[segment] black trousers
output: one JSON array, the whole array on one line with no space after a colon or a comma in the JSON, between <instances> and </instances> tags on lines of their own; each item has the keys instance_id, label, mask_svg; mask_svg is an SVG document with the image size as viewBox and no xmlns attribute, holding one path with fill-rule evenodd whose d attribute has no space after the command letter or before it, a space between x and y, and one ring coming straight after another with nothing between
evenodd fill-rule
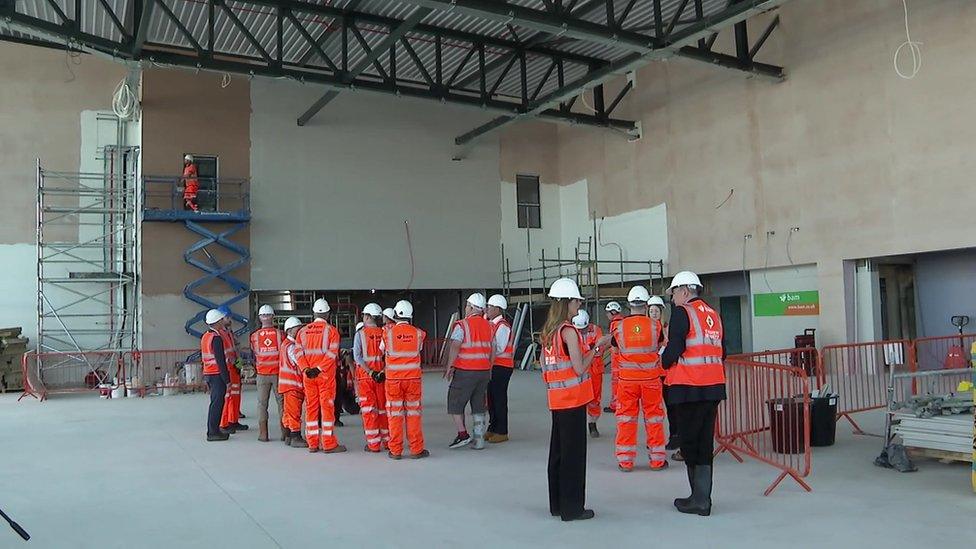
<instances>
[{"instance_id":1,"label":"black trousers","mask_svg":"<svg viewBox=\"0 0 976 549\"><path fill-rule=\"evenodd\" d=\"M513 372L513 368L494 365L492 369L492 375L488 387L488 409L490 418L489 423L488 432L507 435L508 433L508 386Z\"/></svg>"},{"instance_id":2,"label":"black trousers","mask_svg":"<svg viewBox=\"0 0 976 549\"><path fill-rule=\"evenodd\" d=\"M586 435L587 431L585 405L576 408L552 411L552 424L548 470L549 496L551 513L572 518L577 516L584 511L587 443Z\"/></svg>"},{"instance_id":3,"label":"black trousers","mask_svg":"<svg viewBox=\"0 0 976 549\"><path fill-rule=\"evenodd\" d=\"M666 384L664 387L664 398L668 423L669 437L669 441L679 441L678 436L678 423L676 405L672 404L667 404L668 400L667 396L669 389Z\"/></svg>"},{"instance_id":4,"label":"black trousers","mask_svg":"<svg viewBox=\"0 0 976 549\"><path fill-rule=\"evenodd\" d=\"M228 387L220 375L205 375L204 378L209 388L210 402L208 410L207 427L207 435L216 435L221 433L220 426L220 422L224 404L225 394Z\"/></svg>"},{"instance_id":5,"label":"black trousers","mask_svg":"<svg viewBox=\"0 0 976 549\"><path fill-rule=\"evenodd\" d=\"M713 460L714 440L714 433L718 401L700 401L676 404L674 406L678 421L678 434L680 438L680 449L686 465L711 465Z\"/></svg>"}]
</instances>

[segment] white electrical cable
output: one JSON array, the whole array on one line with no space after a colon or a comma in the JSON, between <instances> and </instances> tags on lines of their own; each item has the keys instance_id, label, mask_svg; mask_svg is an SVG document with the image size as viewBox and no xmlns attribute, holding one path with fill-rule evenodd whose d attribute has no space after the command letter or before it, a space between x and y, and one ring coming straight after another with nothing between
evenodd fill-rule
<instances>
[{"instance_id":1,"label":"white electrical cable","mask_svg":"<svg viewBox=\"0 0 976 549\"><path fill-rule=\"evenodd\" d=\"M580 93L580 97L579 95L581 101L584 106L595 114L598 112L597 110L588 104L585 98L586 90L584 90Z\"/></svg>"},{"instance_id":2,"label":"white electrical cable","mask_svg":"<svg viewBox=\"0 0 976 549\"><path fill-rule=\"evenodd\" d=\"M123 78L114 91L112 101L112 109L116 116L122 120L129 120L133 118L136 113L138 106L138 100L128 84L127 79Z\"/></svg>"},{"instance_id":3,"label":"white electrical cable","mask_svg":"<svg viewBox=\"0 0 976 549\"><path fill-rule=\"evenodd\" d=\"M220 85L222 89L228 87L231 83L231 76L230 74L225 72L222 76Z\"/></svg>"},{"instance_id":4,"label":"white electrical cable","mask_svg":"<svg viewBox=\"0 0 976 549\"><path fill-rule=\"evenodd\" d=\"M909 12L907 0L902 0L904 9L904 17L906 36L906 41L899 45L894 53L893 60L894 68L899 77L909 80L915 78L922 66L922 59L920 47L923 42L912 41L909 28ZM904 47L908 47L911 54L912 62L912 70L906 74L902 72L899 66L899 57Z\"/></svg>"}]
</instances>

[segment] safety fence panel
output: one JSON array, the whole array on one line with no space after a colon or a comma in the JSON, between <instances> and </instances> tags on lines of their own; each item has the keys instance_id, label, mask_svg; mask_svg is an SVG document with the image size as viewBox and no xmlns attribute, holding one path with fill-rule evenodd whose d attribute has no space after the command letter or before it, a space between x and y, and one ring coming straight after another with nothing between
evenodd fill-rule
<instances>
[{"instance_id":1,"label":"safety fence panel","mask_svg":"<svg viewBox=\"0 0 976 549\"><path fill-rule=\"evenodd\" d=\"M746 456L777 469L779 474L763 493L768 496L788 475L807 491L811 491L810 486L803 480L811 471L810 420L810 381L802 368L779 364L766 363L733 357L726 360L727 398L719 407L715 439L717 444L716 455L726 451L741 463Z\"/></svg>"},{"instance_id":2,"label":"safety fence panel","mask_svg":"<svg viewBox=\"0 0 976 549\"><path fill-rule=\"evenodd\" d=\"M424 343L421 354L422 370L427 371L444 370L447 357L448 338L427 338Z\"/></svg>"},{"instance_id":3,"label":"safety fence panel","mask_svg":"<svg viewBox=\"0 0 976 549\"><path fill-rule=\"evenodd\" d=\"M202 376L202 366L196 349L184 349L180 350L164 350L132 351L126 354L127 371L131 372L130 391L134 391L141 397L154 390L166 394L173 392L203 390L207 388Z\"/></svg>"},{"instance_id":4,"label":"safety fence panel","mask_svg":"<svg viewBox=\"0 0 976 549\"><path fill-rule=\"evenodd\" d=\"M818 351L813 347L807 347L805 348L791 348L733 355L727 358L740 360L771 364L787 365L803 369L806 375L813 376L817 374Z\"/></svg>"},{"instance_id":5,"label":"safety fence panel","mask_svg":"<svg viewBox=\"0 0 976 549\"><path fill-rule=\"evenodd\" d=\"M830 392L838 395L837 417L846 419L851 425L855 434L879 436L864 431L853 418L852 414L865 411L885 408L888 402L887 389L889 373L892 369L897 373L912 371L914 367L912 359L912 343L908 340L890 340L884 341L824 346L819 353L818 380L821 386L828 385Z\"/></svg>"},{"instance_id":6,"label":"safety fence panel","mask_svg":"<svg viewBox=\"0 0 976 549\"><path fill-rule=\"evenodd\" d=\"M961 335L919 338L914 340L915 351L914 356L917 371L967 368L971 367L971 348L976 339L976 334L959 334Z\"/></svg>"},{"instance_id":7,"label":"safety fence panel","mask_svg":"<svg viewBox=\"0 0 976 549\"><path fill-rule=\"evenodd\" d=\"M102 385L110 384L115 380L124 380L126 376L126 352L118 351L52 352L39 353L32 351L24 354L22 361L22 371L24 383L24 390L18 400L30 395L43 401L51 394L81 392L96 390Z\"/></svg>"}]
</instances>

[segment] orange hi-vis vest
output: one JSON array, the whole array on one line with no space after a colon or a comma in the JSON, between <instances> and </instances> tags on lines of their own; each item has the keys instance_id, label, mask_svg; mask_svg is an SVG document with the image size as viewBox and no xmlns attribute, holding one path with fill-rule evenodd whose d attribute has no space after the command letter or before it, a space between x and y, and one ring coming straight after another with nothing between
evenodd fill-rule
<instances>
[{"instance_id":1,"label":"orange hi-vis vest","mask_svg":"<svg viewBox=\"0 0 976 549\"><path fill-rule=\"evenodd\" d=\"M666 381L667 385L708 386L724 384L725 378L722 346L723 328L719 314L701 299L682 306L689 316L689 328L684 351L673 366L668 370Z\"/></svg>"},{"instance_id":2,"label":"orange hi-vis vest","mask_svg":"<svg viewBox=\"0 0 976 549\"><path fill-rule=\"evenodd\" d=\"M195 164L192 163L184 167L183 176L185 189L184 194L188 196L194 196L197 194L199 187L199 183L197 178L198 172Z\"/></svg>"},{"instance_id":3,"label":"orange hi-vis vest","mask_svg":"<svg viewBox=\"0 0 976 549\"><path fill-rule=\"evenodd\" d=\"M278 392L283 394L290 391L304 391L302 372L296 362L297 351L295 339L287 338L281 344L279 355Z\"/></svg>"},{"instance_id":4,"label":"orange hi-vis vest","mask_svg":"<svg viewBox=\"0 0 976 549\"><path fill-rule=\"evenodd\" d=\"M642 381L658 379L665 373L662 367L659 353L661 322L644 315L631 315L616 323L613 334L619 352L618 379L628 381Z\"/></svg>"},{"instance_id":5,"label":"orange hi-vis vest","mask_svg":"<svg viewBox=\"0 0 976 549\"><path fill-rule=\"evenodd\" d=\"M472 315L457 322L463 332L463 339L453 367L462 370L491 370L491 364L490 360L493 329L487 320L482 315Z\"/></svg>"},{"instance_id":6,"label":"orange hi-vis vest","mask_svg":"<svg viewBox=\"0 0 976 549\"><path fill-rule=\"evenodd\" d=\"M616 372L619 366L619 353L617 348L611 347L610 351L611 357L611 363L612 371ZM609 332L613 334L616 326L623 318L622 316L618 315L610 320L609 327Z\"/></svg>"},{"instance_id":7,"label":"orange hi-vis vest","mask_svg":"<svg viewBox=\"0 0 976 549\"><path fill-rule=\"evenodd\" d=\"M400 322L387 331L384 346L385 350L386 374L386 380L396 380L420 379L422 374L421 367L421 353L426 335L424 331L405 322Z\"/></svg>"},{"instance_id":8,"label":"orange hi-vis vest","mask_svg":"<svg viewBox=\"0 0 976 549\"><path fill-rule=\"evenodd\" d=\"M317 319L301 328L297 335L296 341L300 349L297 353L297 362L301 369L317 368L323 371L332 371L336 366L339 343L339 333L335 328L323 320Z\"/></svg>"},{"instance_id":9,"label":"orange hi-vis vest","mask_svg":"<svg viewBox=\"0 0 976 549\"><path fill-rule=\"evenodd\" d=\"M583 335L585 344L588 349L592 349L597 341L603 336L602 330L598 325L590 324L587 330ZM603 374L605 370L605 366L603 358L603 353L601 352L593 357L590 367L591 374Z\"/></svg>"},{"instance_id":10,"label":"orange hi-vis vest","mask_svg":"<svg viewBox=\"0 0 976 549\"><path fill-rule=\"evenodd\" d=\"M250 344L254 355L256 371L260 375L278 375L280 356L280 347L282 342L285 338L283 333L276 328L261 328L253 332L250 337Z\"/></svg>"},{"instance_id":11,"label":"orange hi-vis vest","mask_svg":"<svg viewBox=\"0 0 976 549\"><path fill-rule=\"evenodd\" d=\"M514 332L511 331L511 326L502 314L491 321L492 331L491 340L494 345L495 336L500 326L505 325L510 329L509 337L504 350L501 354L495 356L494 361L495 365L511 368L514 368Z\"/></svg>"},{"instance_id":12,"label":"orange hi-vis vest","mask_svg":"<svg viewBox=\"0 0 976 549\"><path fill-rule=\"evenodd\" d=\"M383 354L379 348L386 332L384 328L373 326L364 326L361 330L363 341L363 359L367 368L372 371L381 371L384 367Z\"/></svg>"},{"instance_id":13,"label":"orange hi-vis vest","mask_svg":"<svg viewBox=\"0 0 976 549\"><path fill-rule=\"evenodd\" d=\"M564 322L553 335L548 345L544 348L542 369L547 391L548 405L551 410L560 410L580 407L588 404L594 398L593 389L588 369L581 377L575 372L562 335L563 330L567 327L571 327L578 340L581 352L584 348L583 337L575 327L569 322Z\"/></svg>"},{"instance_id":14,"label":"orange hi-vis vest","mask_svg":"<svg viewBox=\"0 0 976 549\"><path fill-rule=\"evenodd\" d=\"M213 338L219 336L222 340L226 364L230 369L236 359L236 352L234 351L233 340L228 332L221 330L219 332L211 329L204 333L201 339L201 358L203 366L203 375L220 375L220 370L213 352L212 343Z\"/></svg>"}]
</instances>

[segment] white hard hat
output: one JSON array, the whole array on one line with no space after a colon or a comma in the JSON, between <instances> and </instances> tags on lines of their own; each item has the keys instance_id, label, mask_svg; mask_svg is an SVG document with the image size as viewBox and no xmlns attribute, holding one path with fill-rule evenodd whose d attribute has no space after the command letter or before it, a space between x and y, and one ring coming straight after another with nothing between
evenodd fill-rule
<instances>
[{"instance_id":1,"label":"white hard hat","mask_svg":"<svg viewBox=\"0 0 976 549\"><path fill-rule=\"evenodd\" d=\"M313 313L320 314L328 313L331 309L329 304L327 300L323 298L319 298L314 302L312 310L313 310Z\"/></svg>"},{"instance_id":2,"label":"white hard hat","mask_svg":"<svg viewBox=\"0 0 976 549\"><path fill-rule=\"evenodd\" d=\"M185 154L184 160L187 162L192 162L194 161L194 157L192 155L188 154L186 156Z\"/></svg>"},{"instance_id":3,"label":"white hard hat","mask_svg":"<svg viewBox=\"0 0 976 549\"><path fill-rule=\"evenodd\" d=\"M296 317L292 316L292 317L287 318L284 324L284 329L286 332L291 329L302 325L302 322Z\"/></svg>"},{"instance_id":4,"label":"white hard hat","mask_svg":"<svg viewBox=\"0 0 976 549\"><path fill-rule=\"evenodd\" d=\"M222 312L216 309L210 309L206 314L205 324L212 325L218 322L226 317L225 313Z\"/></svg>"},{"instance_id":5,"label":"white hard hat","mask_svg":"<svg viewBox=\"0 0 976 549\"><path fill-rule=\"evenodd\" d=\"M559 299L573 299L584 300L575 281L569 278L561 278L553 282L548 293L548 297Z\"/></svg>"},{"instance_id":6,"label":"white hard hat","mask_svg":"<svg viewBox=\"0 0 976 549\"><path fill-rule=\"evenodd\" d=\"M477 292L470 295L467 299L467 303L477 308L484 309L486 305L486 300L483 294Z\"/></svg>"},{"instance_id":7,"label":"white hard hat","mask_svg":"<svg viewBox=\"0 0 976 549\"><path fill-rule=\"evenodd\" d=\"M633 303L647 303L650 299L650 295L647 289L644 286L639 285L632 287L628 294L628 302Z\"/></svg>"},{"instance_id":8,"label":"white hard hat","mask_svg":"<svg viewBox=\"0 0 976 549\"><path fill-rule=\"evenodd\" d=\"M260 307L258 312L259 316L266 315L274 315L275 313L274 309L269 305L265 304Z\"/></svg>"},{"instance_id":9,"label":"white hard hat","mask_svg":"<svg viewBox=\"0 0 976 549\"><path fill-rule=\"evenodd\" d=\"M357 331L361 330L364 326L364 324L363 322L359 322L356 324L355 331L359 332Z\"/></svg>"},{"instance_id":10,"label":"white hard hat","mask_svg":"<svg viewBox=\"0 0 976 549\"><path fill-rule=\"evenodd\" d=\"M379 304L374 303L370 303L363 307L363 314L368 314L372 316L381 316L383 313L383 311Z\"/></svg>"},{"instance_id":11,"label":"white hard hat","mask_svg":"<svg viewBox=\"0 0 976 549\"><path fill-rule=\"evenodd\" d=\"M648 302L648 305L656 305L661 307L662 309L665 305L665 304L662 298L658 296L651 296Z\"/></svg>"},{"instance_id":12,"label":"white hard hat","mask_svg":"<svg viewBox=\"0 0 976 549\"><path fill-rule=\"evenodd\" d=\"M396 303L394 310L396 317L403 318L412 319L414 310L412 305L409 301L401 300Z\"/></svg>"},{"instance_id":13,"label":"white hard hat","mask_svg":"<svg viewBox=\"0 0 976 549\"><path fill-rule=\"evenodd\" d=\"M492 305L501 309L507 309L507 301L503 295L497 294L493 294L488 300L488 305Z\"/></svg>"},{"instance_id":14,"label":"white hard hat","mask_svg":"<svg viewBox=\"0 0 976 549\"><path fill-rule=\"evenodd\" d=\"M590 318L588 313L584 309L580 309L577 314L573 317L572 322L576 328L581 329L585 328L589 323Z\"/></svg>"},{"instance_id":15,"label":"white hard hat","mask_svg":"<svg viewBox=\"0 0 976 549\"><path fill-rule=\"evenodd\" d=\"M668 289L668 293L670 294L674 288L681 286L688 286L693 285L701 288L702 284L697 274L690 271L681 271L674 276Z\"/></svg>"},{"instance_id":16,"label":"white hard hat","mask_svg":"<svg viewBox=\"0 0 976 549\"><path fill-rule=\"evenodd\" d=\"M395 315L395 313L394 308L387 308L382 311L383 316L388 317L386 318L394 319Z\"/></svg>"},{"instance_id":17,"label":"white hard hat","mask_svg":"<svg viewBox=\"0 0 976 549\"><path fill-rule=\"evenodd\" d=\"M622 307L618 302L614 301L610 301L605 307L605 311L610 312L622 312Z\"/></svg>"}]
</instances>

